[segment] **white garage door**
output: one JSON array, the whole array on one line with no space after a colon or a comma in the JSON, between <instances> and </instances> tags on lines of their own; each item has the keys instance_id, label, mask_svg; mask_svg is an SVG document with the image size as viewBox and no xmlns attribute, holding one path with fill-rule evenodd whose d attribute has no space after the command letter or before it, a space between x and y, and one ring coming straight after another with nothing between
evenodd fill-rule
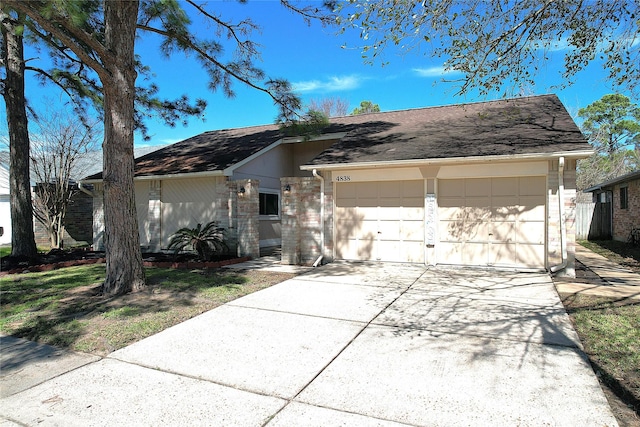
<instances>
[{"instance_id":1,"label":"white garage door","mask_svg":"<svg viewBox=\"0 0 640 427\"><path fill-rule=\"evenodd\" d=\"M545 255L546 177L514 177L508 178L463 179L444 179L438 181L438 218L439 228L438 263L445 264L525 268L545 268Z\"/></svg>"},{"instance_id":2,"label":"white garage door","mask_svg":"<svg viewBox=\"0 0 640 427\"><path fill-rule=\"evenodd\" d=\"M342 183L336 183L335 206L336 247L336 257L340 259L353 260L370 260L424 263L424 181L418 181L405 181Z\"/></svg>"}]
</instances>

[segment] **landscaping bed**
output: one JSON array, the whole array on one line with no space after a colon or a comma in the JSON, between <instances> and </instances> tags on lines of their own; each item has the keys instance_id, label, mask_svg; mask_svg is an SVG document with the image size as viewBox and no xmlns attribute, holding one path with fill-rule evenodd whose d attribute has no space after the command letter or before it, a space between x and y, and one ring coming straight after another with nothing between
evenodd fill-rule
<instances>
[{"instance_id":1,"label":"landscaping bed","mask_svg":"<svg viewBox=\"0 0 640 427\"><path fill-rule=\"evenodd\" d=\"M106 262L104 252L79 249L73 250L52 250L46 253L40 253L33 258L5 256L0 259L0 274L14 274L32 272L40 272L75 266L102 263ZM187 253L178 254L168 253L143 253L144 267L156 267L186 269L209 268L219 268L226 265L247 261L250 257L235 257L231 255L224 255L215 257L210 261L200 262L195 254Z\"/></svg>"}]
</instances>

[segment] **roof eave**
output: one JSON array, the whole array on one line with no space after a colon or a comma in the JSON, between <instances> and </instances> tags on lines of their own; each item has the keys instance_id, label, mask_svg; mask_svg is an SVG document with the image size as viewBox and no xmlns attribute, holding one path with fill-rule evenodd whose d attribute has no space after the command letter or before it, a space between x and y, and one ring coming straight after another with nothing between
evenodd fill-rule
<instances>
[{"instance_id":1,"label":"roof eave","mask_svg":"<svg viewBox=\"0 0 640 427\"><path fill-rule=\"evenodd\" d=\"M205 177L226 176L225 171L221 170L216 170L212 171L207 171L187 173L152 175L135 176L133 181L139 181L156 180L167 179L194 178ZM79 180L84 184L91 184L102 183L104 179L90 179L86 180Z\"/></svg>"},{"instance_id":2,"label":"roof eave","mask_svg":"<svg viewBox=\"0 0 640 427\"><path fill-rule=\"evenodd\" d=\"M357 162L329 164L305 165L300 166L300 170L352 169L364 169L384 167L423 166L427 165L442 164L483 163L495 161L530 160L542 160L557 159L561 157L576 159L586 158L593 154L594 150L583 150L579 151L556 152L550 153L539 153L508 155L480 156L457 157L403 160L364 162Z\"/></svg>"}]
</instances>

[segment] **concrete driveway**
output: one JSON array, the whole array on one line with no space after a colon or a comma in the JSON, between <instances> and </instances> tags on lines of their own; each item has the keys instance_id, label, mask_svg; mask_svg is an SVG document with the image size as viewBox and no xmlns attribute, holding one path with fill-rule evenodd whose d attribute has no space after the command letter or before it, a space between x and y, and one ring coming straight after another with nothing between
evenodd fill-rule
<instances>
[{"instance_id":1,"label":"concrete driveway","mask_svg":"<svg viewBox=\"0 0 640 427\"><path fill-rule=\"evenodd\" d=\"M237 300L27 390L2 399L0 409L7 426L13 421L31 425L206 425L235 426L399 426L480 425L529 426L552 425L611 426L617 425L595 376L581 352L577 338L548 275L487 272L478 270L445 270L406 265L334 263Z\"/></svg>"}]
</instances>

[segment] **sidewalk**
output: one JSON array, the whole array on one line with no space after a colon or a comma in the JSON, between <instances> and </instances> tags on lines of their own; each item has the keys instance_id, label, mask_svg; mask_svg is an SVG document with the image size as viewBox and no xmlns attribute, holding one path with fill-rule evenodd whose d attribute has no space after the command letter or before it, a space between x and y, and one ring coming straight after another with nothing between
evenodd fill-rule
<instances>
[{"instance_id":1,"label":"sidewalk","mask_svg":"<svg viewBox=\"0 0 640 427\"><path fill-rule=\"evenodd\" d=\"M555 282L557 289L559 293L581 294L614 298L619 298L640 299L640 274L635 273L576 243L576 260L583 264L587 268L597 275L601 280L588 283L580 283L579 281Z\"/></svg>"}]
</instances>

